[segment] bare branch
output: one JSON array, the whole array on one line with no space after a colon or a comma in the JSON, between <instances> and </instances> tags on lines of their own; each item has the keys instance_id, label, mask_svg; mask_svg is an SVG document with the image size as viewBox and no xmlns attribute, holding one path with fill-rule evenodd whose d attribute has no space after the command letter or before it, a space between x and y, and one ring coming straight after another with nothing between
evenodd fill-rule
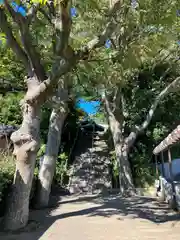
<instances>
[{"instance_id":1,"label":"bare branch","mask_svg":"<svg viewBox=\"0 0 180 240\"><path fill-rule=\"evenodd\" d=\"M28 58L25 52L17 42L15 37L14 36L12 32L12 29L10 25L7 20L6 14L5 14L3 9L1 7L0 9L0 27L4 33L5 33L7 38L7 42L10 48L14 51L18 58L20 58L23 62L25 66L25 67L29 74L30 74L30 62L29 64Z\"/></svg>"}]
</instances>

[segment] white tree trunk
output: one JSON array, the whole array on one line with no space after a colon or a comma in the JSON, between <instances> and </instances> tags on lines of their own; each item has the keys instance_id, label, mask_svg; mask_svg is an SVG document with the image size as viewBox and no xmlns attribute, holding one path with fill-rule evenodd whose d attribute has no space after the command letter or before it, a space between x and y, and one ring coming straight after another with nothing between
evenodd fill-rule
<instances>
[{"instance_id":1,"label":"white tree trunk","mask_svg":"<svg viewBox=\"0 0 180 240\"><path fill-rule=\"evenodd\" d=\"M40 167L39 178L38 190L36 207L41 208L47 207L49 202L49 198L51 190L51 187L55 171L56 166L56 162L58 155L60 145L61 141L62 128L66 117L67 115L67 108L65 103L60 104L62 105L59 104L59 108L54 108L51 114L49 126L48 139L46 149L46 153L45 153L43 161Z\"/></svg>"},{"instance_id":2,"label":"white tree trunk","mask_svg":"<svg viewBox=\"0 0 180 240\"><path fill-rule=\"evenodd\" d=\"M4 225L5 229L14 230L19 229L23 227L27 224L29 215L29 200L32 184L37 153L39 148L40 141L39 137L40 123L40 108L41 106L36 103L32 104L24 103L23 110L23 120L21 128L17 131L12 134L11 139L14 144L14 153L16 156L16 170L14 178L14 182L12 186L12 192L10 196L9 195L7 210L4 220Z\"/></svg>"}]
</instances>

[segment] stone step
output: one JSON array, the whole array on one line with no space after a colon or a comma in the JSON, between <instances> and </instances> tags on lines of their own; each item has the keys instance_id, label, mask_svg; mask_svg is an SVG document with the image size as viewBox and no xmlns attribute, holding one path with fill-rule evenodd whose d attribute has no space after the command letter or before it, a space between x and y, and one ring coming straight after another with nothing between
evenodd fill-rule
<instances>
[{"instance_id":1,"label":"stone step","mask_svg":"<svg viewBox=\"0 0 180 240\"><path fill-rule=\"evenodd\" d=\"M108 189L111 188L111 182L109 174L109 165L110 161L108 158L108 147L106 142L99 134L92 139L92 147L88 148L86 152L82 153L79 150L80 155L76 156L71 176L69 189L71 193L98 192L102 190ZM87 137L89 140L89 137L83 136L81 141L79 141L79 146L78 144L77 148L81 148L83 143L87 142Z\"/></svg>"}]
</instances>

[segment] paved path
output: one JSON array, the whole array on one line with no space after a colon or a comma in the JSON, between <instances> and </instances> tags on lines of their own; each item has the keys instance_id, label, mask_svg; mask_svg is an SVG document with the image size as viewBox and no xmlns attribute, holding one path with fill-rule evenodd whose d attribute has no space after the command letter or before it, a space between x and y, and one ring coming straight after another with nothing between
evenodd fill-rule
<instances>
[{"instance_id":1,"label":"paved path","mask_svg":"<svg viewBox=\"0 0 180 240\"><path fill-rule=\"evenodd\" d=\"M100 197L91 196L84 198L74 198L70 197L62 198L57 208L53 210L35 211L30 213L32 221L27 229L28 232L22 232L18 234L10 235L0 235L0 240L79 240L156 240L154 239L162 240L169 239L174 240L178 240L180 236L180 219L179 215L167 209L167 205L158 203L152 199L135 197L126 199L123 199L118 196Z\"/></svg>"}]
</instances>

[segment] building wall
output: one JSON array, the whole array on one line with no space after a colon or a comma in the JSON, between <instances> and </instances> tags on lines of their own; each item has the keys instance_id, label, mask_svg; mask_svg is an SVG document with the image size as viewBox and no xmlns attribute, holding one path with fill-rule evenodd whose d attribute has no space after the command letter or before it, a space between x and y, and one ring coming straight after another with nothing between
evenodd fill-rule
<instances>
[{"instance_id":1,"label":"building wall","mask_svg":"<svg viewBox=\"0 0 180 240\"><path fill-rule=\"evenodd\" d=\"M172 172L174 176L179 173L180 173L180 159L173 159L172 162ZM164 162L165 177L166 179L170 179L169 163L167 161L165 164ZM159 164L159 168L162 175L162 164Z\"/></svg>"}]
</instances>

